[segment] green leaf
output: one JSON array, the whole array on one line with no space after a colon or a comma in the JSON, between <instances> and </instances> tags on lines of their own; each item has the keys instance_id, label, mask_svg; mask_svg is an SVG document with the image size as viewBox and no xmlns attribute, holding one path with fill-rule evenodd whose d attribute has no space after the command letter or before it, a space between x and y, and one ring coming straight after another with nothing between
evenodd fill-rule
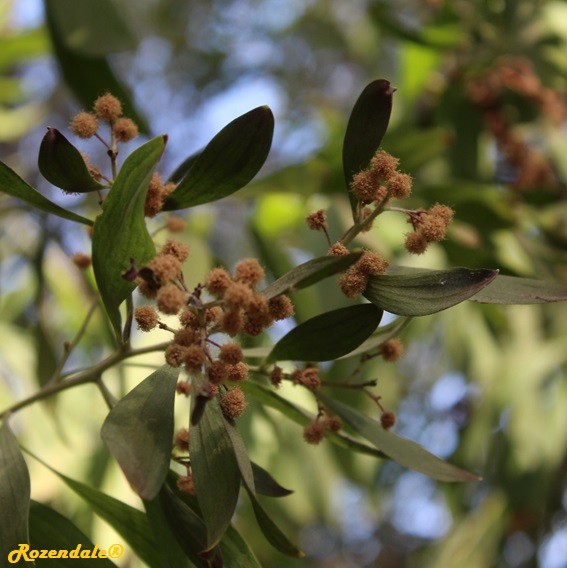
<instances>
[{"instance_id":1,"label":"green leaf","mask_svg":"<svg viewBox=\"0 0 567 568\"><path fill-rule=\"evenodd\" d=\"M251 462L254 479L254 484L256 493L267 496L274 497L284 497L293 493L293 491L285 488L276 481L270 473L254 462Z\"/></svg>"},{"instance_id":2,"label":"green leaf","mask_svg":"<svg viewBox=\"0 0 567 568\"><path fill-rule=\"evenodd\" d=\"M316 361L326 361L338 358L352 351L368 338L380 323L383 312L372 304L359 304L331 311L312 318L294 328L277 342L268 357L267 362L273 362L287 360Z\"/></svg>"},{"instance_id":3,"label":"green leaf","mask_svg":"<svg viewBox=\"0 0 567 568\"><path fill-rule=\"evenodd\" d=\"M563 301L567 300L567 285L555 282L526 278L498 275L494 280L470 298L471 300L484 303L503 304L534 304Z\"/></svg>"},{"instance_id":4,"label":"green leaf","mask_svg":"<svg viewBox=\"0 0 567 568\"><path fill-rule=\"evenodd\" d=\"M154 169L162 154L166 143L166 137L160 136L144 144L128 156L121 168L112 187L103 204L103 212L95 221L93 237L93 267L96 280L107 313L117 334L120 334L121 321L119 306L134 290L135 284L124 279L123 275L131 266L133 260L139 268L155 256L155 247L147 229L144 216L144 204L149 182Z\"/></svg>"},{"instance_id":5,"label":"green leaf","mask_svg":"<svg viewBox=\"0 0 567 568\"><path fill-rule=\"evenodd\" d=\"M47 181L69 193L83 193L100 190L106 187L93 179L89 172L85 162L78 149L68 141L68 139L55 128L48 128L40 146L38 161L39 171Z\"/></svg>"},{"instance_id":6,"label":"green leaf","mask_svg":"<svg viewBox=\"0 0 567 568\"><path fill-rule=\"evenodd\" d=\"M160 545L163 555L162 565L170 568L204 566L203 562L198 555L205 545L206 529L203 521L164 484L156 498L150 501L144 501L147 516L154 535Z\"/></svg>"},{"instance_id":7,"label":"green leaf","mask_svg":"<svg viewBox=\"0 0 567 568\"><path fill-rule=\"evenodd\" d=\"M12 550L19 548L20 543L29 543L28 532L28 520L30 501L30 482L28 470L17 441L6 419L0 427L0 501L1 505L0 514L0 558L5 559Z\"/></svg>"},{"instance_id":8,"label":"green leaf","mask_svg":"<svg viewBox=\"0 0 567 568\"><path fill-rule=\"evenodd\" d=\"M375 305L386 311L403 316L421 316L435 313L453 306L470 298L487 285L497 276L498 270L480 269L455 268L444 270L433 270L390 266L387 275L370 277L364 296Z\"/></svg>"},{"instance_id":9,"label":"green leaf","mask_svg":"<svg viewBox=\"0 0 567 568\"><path fill-rule=\"evenodd\" d=\"M118 462L133 490L143 499L152 500L158 493L167 475L171 454L174 431L174 419L173 415L175 392L179 370L165 365L146 378L115 405L109 413L101 429L101 436L111 453Z\"/></svg>"},{"instance_id":10,"label":"green leaf","mask_svg":"<svg viewBox=\"0 0 567 568\"><path fill-rule=\"evenodd\" d=\"M69 519L47 506L32 500L30 510L30 543L32 549L41 550L62 550L73 551L80 545L79 553L88 550L97 555L95 558L67 559L60 559L36 560L36 566L48 568L64 568L75 565L96 568L109 568L117 566L108 558L98 557L98 551L103 549L106 553L105 543L101 546L93 544L87 536L74 524Z\"/></svg>"},{"instance_id":11,"label":"green leaf","mask_svg":"<svg viewBox=\"0 0 567 568\"><path fill-rule=\"evenodd\" d=\"M220 544L222 558L226 566L232 568L261 568L261 565L246 542L237 530L231 524L228 528Z\"/></svg>"},{"instance_id":12,"label":"green leaf","mask_svg":"<svg viewBox=\"0 0 567 568\"><path fill-rule=\"evenodd\" d=\"M234 424L227 420L223 415L223 421L228 435L232 444L238 466L243 482L251 491L255 492L255 479L253 467L240 434Z\"/></svg>"},{"instance_id":13,"label":"green leaf","mask_svg":"<svg viewBox=\"0 0 567 568\"><path fill-rule=\"evenodd\" d=\"M328 277L343 271L360 258L362 251L357 251L341 256L331 256L317 257L298 266L288 272L264 289L261 293L268 299L270 299L287 292L304 288L312 285Z\"/></svg>"},{"instance_id":14,"label":"green leaf","mask_svg":"<svg viewBox=\"0 0 567 568\"><path fill-rule=\"evenodd\" d=\"M207 529L207 545L206 550L211 550L218 544L230 523L236 507L240 485L240 473L232 442L227 432L218 400L216 398L207 402L203 415L198 423L191 428L190 443L191 466L198 501Z\"/></svg>"},{"instance_id":15,"label":"green leaf","mask_svg":"<svg viewBox=\"0 0 567 568\"><path fill-rule=\"evenodd\" d=\"M310 423L315 419L315 415L296 405L275 392L271 389L252 381L246 381L241 384L242 391L248 394L261 404L273 408L297 424L304 426ZM363 443L342 431L335 433L329 432L325 437L331 442L339 447L363 454L381 458L386 457L383 453L370 446Z\"/></svg>"},{"instance_id":16,"label":"green leaf","mask_svg":"<svg viewBox=\"0 0 567 568\"><path fill-rule=\"evenodd\" d=\"M371 351L375 350L385 342L399 334L411 320L411 318L397 318L397 319L384 327L380 328L354 350L339 358L340 359L344 359L362 355Z\"/></svg>"},{"instance_id":17,"label":"green leaf","mask_svg":"<svg viewBox=\"0 0 567 568\"><path fill-rule=\"evenodd\" d=\"M67 46L55 14L61 4L69 4L63 0L44 0L46 22L55 56L60 67L63 78L79 102L86 108L90 108L96 98L107 91L111 93L121 101L124 114L135 122L142 133L147 133L149 129L146 120L136 111L130 94L123 83L119 81L105 58L85 55ZM95 4L96 0L89 0ZM104 12L100 11L103 17Z\"/></svg>"},{"instance_id":18,"label":"green leaf","mask_svg":"<svg viewBox=\"0 0 567 568\"><path fill-rule=\"evenodd\" d=\"M2 162L0 162L0 191L22 200L31 205L37 209L56 215L62 218L88 225L93 225L92 221L88 219L62 208L46 198L22 179L10 168Z\"/></svg>"},{"instance_id":19,"label":"green leaf","mask_svg":"<svg viewBox=\"0 0 567 568\"><path fill-rule=\"evenodd\" d=\"M49 4L54 24L62 40L67 48L87 56L102 56L121 51L136 49L136 39L115 7L115 3L110 0L81 0L81 2L70 2L66 0L50 0Z\"/></svg>"},{"instance_id":20,"label":"green leaf","mask_svg":"<svg viewBox=\"0 0 567 568\"><path fill-rule=\"evenodd\" d=\"M304 554L299 548L288 539L263 508L254 494L249 488L245 486L252 504L256 520L262 532L270 544L279 551L289 556L299 558L303 558Z\"/></svg>"},{"instance_id":21,"label":"green leaf","mask_svg":"<svg viewBox=\"0 0 567 568\"><path fill-rule=\"evenodd\" d=\"M252 180L266 160L271 146L274 126L273 114L266 105L254 109L234 120L217 134L194 160L189 159L189 170L165 202L164 210L173 210L191 207L215 201L227 196L242 188Z\"/></svg>"},{"instance_id":22,"label":"green leaf","mask_svg":"<svg viewBox=\"0 0 567 568\"><path fill-rule=\"evenodd\" d=\"M380 423L361 414L347 405L333 398L322 392L318 391L317 396L325 405L390 458L403 466L429 476L437 480L453 482L476 481L482 478L474 474L463 470L444 461L430 453L414 442L383 428Z\"/></svg>"},{"instance_id":23,"label":"green leaf","mask_svg":"<svg viewBox=\"0 0 567 568\"><path fill-rule=\"evenodd\" d=\"M349 119L343 143L343 168L346 184L348 189L354 175L368 166L371 159L379 147L387 129L392 108L392 98L394 91L388 80L380 79L372 82L365 87L354 106ZM356 200L349 190L349 197L354 215Z\"/></svg>"},{"instance_id":24,"label":"green leaf","mask_svg":"<svg viewBox=\"0 0 567 568\"><path fill-rule=\"evenodd\" d=\"M32 456L61 479L68 487L89 504L94 513L103 519L119 533L141 560L151 568L162 568L162 549L154 539L153 532L144 513L118 500L80 482L62 474L48 465L36 456Z\"/></svg>"}]
</instances>

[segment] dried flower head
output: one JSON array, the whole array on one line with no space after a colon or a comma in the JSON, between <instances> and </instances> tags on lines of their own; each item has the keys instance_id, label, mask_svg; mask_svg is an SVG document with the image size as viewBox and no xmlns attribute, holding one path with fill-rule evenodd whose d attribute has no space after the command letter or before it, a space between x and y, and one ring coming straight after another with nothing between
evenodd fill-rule
<instances>
[{"instance_id":1,"label":"dried flower head","mask_svg":"<svg viewBox=\"0 0 567 568\"><path fill-rule=\"evenodd\" d=\"M329 416L325 418L323 423L326 429L330 431L335 433L341 430L342 426L342 421L340 417L336 416Z\"/></svg>"},{"instance_id":2,"label":"dried flower head","mask_svg":"<svg viewBox=\"0 0 567 568\"><path fill-rule=\"evenodd\" d=\"M268 301L268 309L270 314L274 320L279 321L291 317L294 313L294 309L293 304L291 300L287 295L282 294L273 298Z\"/></svg>"},{"instance_id":3,"label":"dried flower head","mask_svg":"<svg viewBox=\"0 0 567 568\"><path fill-rule=\"evenodd\" d=\"M341 291L349 298L353 298L362 293L363 293L366 288L368 281L368 275L361 272L352 266L341 274L338 281Z\"/></svg>"},{"instance_id":4,"label":"dried flower head","mask_svg":"<svg viewBox=\"0 0 567 568\"><path fill-rule=\"evenodd\" d=\"M172 343L165 349L165 360L167 364L173 367L177 367L181 366L184 362L186 353L186 347L176 343Z\"/></svg>"},{"instance_id":5,"label":"dried flower head","mask_svg":"<svg viewBox=\"0 0 567 568\"><path fill-rule=\"evenodd\" d=\"M81 112L74 116L69 126L71 131L80 138L87 139L95 135L99 127L99 125L97 117L91 113L87 112Z\"/></svg>"},{"instance_id":6,"label":"dried flower head","mask_svg":"<svg viewBox=\"0 0 567 568\"><path fill-rule=\"evenodd\" d=\"M320 443L323 439L326 432L326 428L319 420L305 426L303 432L303 436L306 442L310 444L316 445Z\"/></svg>"},{"instance_id":7,"label":"dried flower head","mask_svg":"<svg viewBox=\"0 0 567 568\"><path fill-rule=\"evenodd\" d=\"M185 452L189 450L189 432L187 428L182 428L176 432L175 441L174 443L176 448L180 450Z\"/></svg>"},{"instance_id":8,"label":"dried flower head","mask_svg":"<svg viewBox=\"0 0 567 568\"><path fill-rule=\"evenodd\" d=\"M371 251L365 251L354 265L353 268L363 274L369 276L375 276L384 274L389 264L389 263L378 254Z\"/></svg>"},{"instance_id":9,"label":"dried flower head","mask_svg":"<svg viewBox=\"0 0 567 568\"><path fill-rule=\"evenodd\" d=\"M166 223L166 227L169 232L174 233L178 233L182 232L185 228L187 223L186 220L179 216L173 215L167 219Z\"/></svg>"},{"instance_id":10,"label":"dried flower head","mask_svg":"<svg viewBox=\"0 0 567 568\"><path fill-rule=\"evenodd\" d=\"M156 300L158 309L165 314L176 315L185 304L187 300L187 293L174 284L168 284L161 287L157 293Z\"/></svg>"},{"instance_id":11,"label":"dried flower head","mask_svg":"<svg viewBox=\"0 0 567 568\"><path fill-rule=\"evenodd\" d=\"M179 491L193 496L196 494L195 487L192 475L187 475L185 476L180 476L177 480L176 485Z\"/></svg>"},{"instance_id":12,"label":"dried flower head","mask_svg":"<svg viewBox=\"0 0 567 568\"><path fill-rule=\"evenodd\" d=\"M231 364L227 365L227 380L236 382L244 380L248 377L249 369L248 365L243 362L239 362L235 364Z\"/></svg>"},{"instance_id":13,"label":"dried flower head","mask_svg":"<svg viewBox=\"0 0 567 568\"><path fill-rule=\"evenodd\" d=\"M75 266L81 270L86 270L91 266L92 262L92 256L82 253L76 253L71 256L71 260Z\"/></svg>"},{"instance_id":14,"label":"dried flower head","mask_svg":"<svg viewBox=\"0 0 567 568\"><path fill-rule=\"evenodd\" d=\"M222 345L219 352L219 359L225 363L232 364L236 364L241 361L243 356L241 347L236 343L227 343Z\"/></svg>"},{"instance_id":15,"label":"dried flower head","mask_svg":"<svg viewBox=\"0 0 567 568\"><path fill-rule=\"evenodd\" d=\"M380 421L383 428L387 430L391 428L395 425L396 421L396 414L390 411L384 411L381 416L381 417Z\"/></svg>"},{"instance_id":16,"label":"dried flower head","mask_svg":"<svg viewBox=\"0 0 567 568\"><path fill-rule=\"evenodd\" d=\"M211 383L217 385L223 382L227 377L228 371L227 364L221 361L217 360L211 363L207 368L207 375Z\"/></svg>"},{"instance_id":17,"label":"dried flower head","mask_svg":"<svg viewBox=\"0 0 567 568\"><path fill-rule=\"evenodd\" d=\"M205 287L210 294L217 297L222 297L231 284L232 280L230 275L223 267L218 267L211 270L206 277L205 282Z\"/></svg>"},{"instance_id":18,"label":"dried flower head","mask_svg":"<svg viewBox=\"0 0 567 568\"><path fill-rule=\"evenodd\" d=\"M241 309L235 310L229 310L225 312L221 320L220 325L221 331L231 336L234 336L241 332L244 326L244 317L243 313Z\"/></svg>"},{"instance_id":19,"label":"dried flower head","mask_svg":"<svg viewBox=\"0 0 567 568\"><path fill-rule=\"evenodd\" d=\"M341 256L349 254L349 249L339 241L331 246L328 252L329 255L336 256Z\"/></svg>"},{"instance_id":20,"label":"dried flower head","mask_svg":"<svg viewBox=\"0 0 567 568\"><path fill-rule=\"evenodd\" d=\"M141 306L136 308L134 312L134 318L137 323L138 328L142 331L147 332L153 329L157 325L159 320L158 315L156 311L153 307L149 306Z\"/></svg>"},{"instance_id":21,"label":"dried flower head","mask_svg":"<svg viewBox=\"0 0 567 568\"><path fill-rule=\"evenodd\" d=\"M403 354L404 349L401 341L397 338L393 338L386 341L380 347L380 354L384 360L390 362L394 362L398 360Z\"/></svg>"},{"instance_id":22,"label":"dried flower head","mask_svg":"<svg viewBox=\"0 0 567 568\"><path fill-rule=\"evenodd\" d=\"M107 121L112 123L122 115L122 107L120 101L114 96L109 93L106 93L96 99L93 106L94 112L97 118Z\"/></svg>"},{"instance_id":23,"label":"dried flower head","mask_svg":"<svg viewBox=\"0 0 567 568\"><path fill-rule=\"evenodd\" d=\"M420 232L416 231L415 232L407 233L405 240L405 247L407 251L413 254L423 254L426 250L429 243L427 239Z\"/></svg>"},{"instance_id":24,"label":"dried flower head","mask_svg":"<svg viewBox=\"0 0 567 568\"><path fill-rule=\"evenodd\" d=\"M184 361L186 369L189 372L199 371L204 363L205 363L206 357L205 353L202 347L198 345L191 345L185 348L185 356Z\"/></svg>"},{"instance_id":25,"label":"dried flower head","mask_svg":"<svg viewBox=\"0 0 567 568\"><path fill-rule=\"evenodd\" d=\"M221 409L225 417L230 420L234 420L242 415L246 408L246 400L243 392L237 385L229 390L221 397L220 402Z\"/></svg>"},{"instance_id":26,"label":"dried flower head","mask_svg":"<svg viewBox=\"0 0 567 568\"><path fill-rule=\"evenodd\" d=\"M127 118L119 118L112 124L112 131L115 138L117 142L127 142L132 140L138 136L138 127L131 119Z\"/></svg>"},{"instance_id":27,"label":"dried flower head","mask_svg":"<svg viewBox=\"0 0 567 568\"><path fill-rule=\"evenodd\" d=\"M319 375L319 369L315 367L308 367L302 371L299 379L299 383L311 390L315 390L320 387L321 381Z\"/></svg>"},{"instance_id":28,"label":"dried flower head","mask_svg":"<svg viewBox=\"0 0 567 568\"><path fill-rule=\"evenodd\" d=\"M145 267L151 272L151 278L145 278L143 271L141 274L142 278L149 280L153 279L159 287L179 278L182 272L182 265L178 258L171 254L160 254L153 258Z\"/></svg>"},{"instance_id":29,"label":"dried flower head","mask_svg":"<svg viewBox=\"0 0 567 568\"><path fill-rule=\"evenodd\" d=\"M227 307L232 310L247 307L252 300L254 295L249 286L243 283L237 282L232 282L225 291L223 299Z\"/></svg>"},{"instance_id":30,"label":"dried flower head","mask_svg":"<svg viewBox=\"0 0 567 568\"><path fill-rule=\"evenodd\" d=\"M327 228L327 220L325 211L321 209L311 213L306 217L306 221L310 229L315 230L321 230Z\"/></svg>"},{"instance_id":31,"label":"dried flower head","mask_svg":"<svg viewBox=\"0 0 567 568\"><path fill-rule=\"evenodd\" d=\"M189 246L177 241L167 240L165 244L162 246L159 255L166 255L170 254L176 258L181 262L183 262L189 257L190 251Z\"/></svg>"},{"instance_id":32,"label":"dried flower head","mask_svg":"<svg viewBox=\"0 0 567 568\"><path fill-rule=\"evenodd\" d=\"M378 177L389 180L390 177L395 174L400 160L387 152L380 149L373 157L370 162L370 168Z\"/></svg>"},{"instance_id":33,"label":"dried flower head","mask_svg":"<svg viewBox=\"0 0 567 568\"><path fill-rule=\"evenodd\" d=\"M350 189L362 204L369 204L376 200L378 195L379 181L373 170L362 170L353 176L350 186Z\"/></svg>"},{"instance_id":34,"label":"dried flower head","mask_svg":"<svg viewBox=\"0 0 567 568\"><path fill-rule=\"evenodd\" d=\"M260 283L264 277L265 274L263 269L257 260L252 258L240 260L236 265L234 271L234 280L249 286L254 286Z\"/></svg>"},{"instance_id":35,"label":"dried flower head","mask_svg":"<svg viewBox=\"0 0 567 568\"><path fill-rule=\"evenodd\" d=\"M395 198L402 199L407 197L411 194L412 184L412 178L407 174L396 172L388 178L388 190L390 195Z\"/></svg>"},{"instance_id":36,"label":"dried flower head","mask_svg":"<svg viewBox=\"0 0 567 568\"><path fill-rule=\"evenodd\" d=\"M276 365L274 367L270 373L270 381L273 386L278 387L279 387L283 380L283 375L284 377L283 371L280 367Z\"/></svg>"}]
</instances>

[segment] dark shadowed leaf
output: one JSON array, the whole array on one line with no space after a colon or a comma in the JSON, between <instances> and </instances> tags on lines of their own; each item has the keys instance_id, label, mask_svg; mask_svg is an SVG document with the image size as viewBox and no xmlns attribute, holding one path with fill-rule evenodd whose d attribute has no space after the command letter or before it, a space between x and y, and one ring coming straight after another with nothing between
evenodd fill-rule
<instances>
[{"instance_id":1,"label":"dark shadowed leaf","mask_svg":"<svg viewBox=\"0 0 567 568\"><path fill-rule=\"evenodd\" d=\"M148 126L146 121L137 111L134 105L130 94L122 82L118 80L105 57L99 56L90 56L68 47L63 36L63 31L55 15L56 5L67 5L67 0L44 0L46 22L56 59L60 67L63 78L70 89L84 108L90 108L97 97L108 91L118 98L122 104L124 115L130 118L135 122L142 133L148 133ZM95 3L97 0L89 0Z\"/></svg>"},{"instance_id":2,"label":"dark shadowed leaf","mask_svg":"<svg viewBox=\"0 0 567 568\"><path fill-rule=\"evenodd\" d=\"M206 535L204 522L164 484L156 498L150 501L145 500L144 505L147 517L156 539L160 544L163 555L163 566L168 568L206 566L198 554L204 548Z\"/></svg>"},{"instance_id":3,"label":"dark shadowed leaf","mask_svg":"<svg viewBox=\"0 0 567 568\"><path fill-rule=\"evenodd\" d=\"M79 528L68 519L48 506L32 501L30 509L30 547L39 550L73 550L81 544L81 551L86 550L95 551L95 546ZM97 557L90 559L60 559L36 560L36 566L43 566L47 568L65 568L78 563L81 566L95 568L109 568L117 566L107 558ZM106 550L103 544L99 549Z\"/></svg>"},{"instance_id":4,"label":"dark shadowed leaf","mask_svg":"<svg viewBox=\"0 0 567 568\"><path fill-rule=\"evenodd\" d=\"M340 357L350 352L357 347L369 337L379 324L383 312L372 304L360 304L334 310L315 317L297 326L276 343L266 361L271 362L290 360L313 361L326 361Z\"/></svg>"},{"instance_id":5,"label":"dark shadowed leaf","mask_svg":"<svg viewBox=\"0 0 567 568\"><path fill-rule=\"evenodd\" d=\"M111 0L81 0L81 2L69 2L65 0L49 0L49 4L55 26L59 32L61 38L67 48L87 56L101 56L121 51L135 49L137 43L135 38Z\"/></svg>"},{"instance_id":6,"label":"dark shadowed leaf","mask_svg":"<svg viewBox=\"0 0 567 568\"><path fill-rule=\"evenodd\" d=\"M28 520L30 501L30 482L28 470L17 441L9 425L5 419L0 427L0 558L6 559L10 551L17 549L20 543L28 544Z\"/></svg>"},{"instance_id":7,"label":"dark shadowed leaf","mask_svg":"<svg viewBox=\"0 0 567 568\"><path fill-rule=\"evenodd\" d=\"M274 391L273 388L269 388L252 381L246 381L241 384L241 388L258 402L266 406L273 408L300 426L304 426L310 423L315 419L315 415L296 405ZM386 457L382 452L350 436L341 430L339 433L328 433L326 437L334 444L342 448L368 455L380 458Z\"/></svg>"},{"instance_id":8,"label":"dark shadowed leaf","mask_svg":"<svg viewBox=\"0 0 567 568\"><path fill-rule=\"evenodd\" d=\"M276 481L270 473L254 462L251 462L256 493L267 496L274 497L284 497L293 493L293 491L285 488Z\"/></svg>"},{"instance_id":9,"label":"dark shadowed leaf","mask_svg":"<svg viewBox=\"0 0 567 568\"><path fill-rule=\"evenodd\" d=\"M266 160L271 146L274 124L273 114L266 105L254 109L234 120L217 134L194 160L189 159L190 166L186 174L168 198L164 206L165 210L181 209L215 201L232 194L252 180Z\"/></svg>"},{"instance_id":10,"label":"dark shadowed leaf","mask_svg":"<svg viewBox=\"0 0 567 568\"><path fill-rule=\"evenodd\" d=\"M62 218L92 226L92 221L65 209L57 205L46 198L22 179L11 169L4 163L0 161L0 191L22 200L31 205L37 209L56 215Z\"/></svg>"},{"instance_id":11,"label":"dark shadowed leaf","mask_svg":"<svg viewBox=\"0 0 567 568\"><path fill-rule=\"evenodd\" d=\"M362 251L356 251L343 256L329 256L319 257L306 262L294 268L275 281L261 292L268 300L289 291L301 289L312 285L328 277L343 271L360 258Z\"/></svg>"},{"instance_id":12,"label":"dark shadowed leaf","mask_svg":"<svg viewBox=\"0 0 567 568\"><path fill-rule=\"evenodd\" d=\"M433 455L414 442L399 436L388 430L384 429L378 421L369 418L343 403L322 392L317 392L317 396L325 405L390 458L403 466L424 474L441 481L459 482L470 481L478 481L480 477L450 464Z\"/></svg>"},{"instance_id":13,"label":"dark shadowed leaf","mask_svg":"<svg viewBox=\"0 0 567 568\"><path fill-rule=\"evenodd\" d=\"M175 392L179 370L165 365L145 379L114 406L109 413L101 429L101 436L111 453L118 462L133 490L144 499L151 500L157 495L167 475L171 454L174 429L173 411Z\"/></svg>"},{"instance_id":14,"label":"dark shadowed leaf","mask_svg":"<svg viewBox=\"0 0 567 568\"><path fill-rule=\"evenodd\" d=\"M484 288L471 297L471 300L484 303L503 304L533 304L563 301L567 300L567 285L555 282L545 281L534 279L499 275Z\"/></svg>"},{"instance_id":15,"label":"dark shadowed leaf","mask_svg":"<svg viewBox=\"0 0 567 568\"><path fill-rule=\"evenodd\" d=\"M38 159L38 167L40 172L47 181L69 193L83 193L100 190L106 187L93 179L89 172L85 162L78 149L68 141L68 139L55 128L49 128L41 142Z\"/></svg>"},{"instance_id":16,"label":"dark shadowed leaf","mask_svg":"<svg viewBox=\"0 0 567 568\"><path fill-rule=\"evenodd\" d=\"M262 532L270 544L282 553L292 557L301 558L305 555L297 546L290 541L263 508L256 497L253 492L246 487L250 499L252 504L256 520Z\"/></svg>"},{"instance_id":17,"label":"dark shadowed leaf","mask_svg":"<svg viewBox=\"0 0 567 568\"><path fill-rule=\"evenodd\" d=\"M489 284L497 275L497 270L481 269L454 268L445 270L433 270L399 267L390 267L387 275L370 277L364 296L375 305L386 311L403 316L420 316L432 314L451 307L472 297L481 289Z\"/></svg>"},{"instance_id":18,"label":"dark shadowed leaf","mask_svg":"<svg viewBox=\"0 0 567 568\"><path fill-rule=\"evenodd\" d=\"M202 153L202 150L191 155L182 162L173 172L167 180L177 184L185 177L196 161Z\"/></svg>"},{"instance_id":19,"label":"dark shadowed leaf","mask_svg":"<svg viewBox=\"0 0 567 568\"><path fill-rule=\"evenodd\" d=\"M236 507L240 485L240 474L232 443L225 427L224 421L218 400L215 398L207 403L203 414L197 425L191 427L190 446L191 464L198 502L207 528L207 550L213 549L220 541L230 523Z\"/></svg>"},{"instance_id":20,"label":"dark shadowed leaf","mask_svg":"<svg viewBox=\"0 0 567 568\"><path fill-rule=\"evenodd\" d=\"M255 477L253 471L253 467L240 434L234 424L223 416L223 419L226 430L233 446L234 452L242 479L243 483L251 490L255 493Z\"/></svg>"},{"instance_id":21,"label":"dark shadowed leaf","mask_svg":"<svg viewBox=\"0 0 567 568\"><path fill-rule=\"evenodd\" d=\"M144 215L144 204L149 182L153 171L161 156L165 146L166 138L160 136L148 142L129 155L122 166L110 191L103 204L103 212L95 221L93 237L93 268L98 287L106 310L116 332L120 333L121 320L119 306L135 288L135 284L124 279L123 274L131 267L132 259L138 268L155 256L155 247L146 227Z\"/></svg>"},{"instance_id":22,"label":"dark shadowed leaf","mask_svg":"<svg viewBox=\"0 0 567 568\"><path fill-rule=\"evenodd\" d=\"M349 119L343 143L343 169L346 183L348 188L354 174L368 167L370 160L379 147L388 127L392 106L392 98L394 90L387 80L380 79L372 82L365 87L354 106ZM353 210L357 201L349 191L349 196Z\"/></svg>"},{"instance_id":23,"label":"dark shadowed leaf","mask_svg":"<svg viewBox=\"0 0 567 568\"><path fill-rule=\"evenodd\" d=\"M78 481L63 475L48 465L36 456L32 456L61 479L65 484L88 504L93 512L113 527L141 560L152 568L162 568L162 554L160 548L154 538L152 530L144 513L112 497Z\"/></svg>"},{"instance_id":24,"label":"dark shadowed leaf","mask_svg":"<svg viewBox=\"0 0 567 568\"><path fill-rule=\"evenodd\" d=\"M236 529L231 524L228 528L220 544L220 548L225 566L233 568L261 568L261 565L250 548L247 543Z\"/></svg>"}]
</instances>

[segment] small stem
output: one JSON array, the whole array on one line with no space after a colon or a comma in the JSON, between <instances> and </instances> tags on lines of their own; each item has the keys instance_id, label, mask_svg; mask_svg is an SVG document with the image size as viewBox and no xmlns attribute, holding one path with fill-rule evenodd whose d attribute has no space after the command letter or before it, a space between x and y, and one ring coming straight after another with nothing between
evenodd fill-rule
<instances>
[{"instance_id":1,"label":"small stem","mask_svg":"<svg viewBox=\"0 0 567 568\"><path fill-rule=\"evenodd\" d=\"M385 206L389 198L389 193L387 193L381 202L374 210L370 215L363 220L355 223L349 228L340 240L345 246L351 242L357 235L365 229L373 222L375 218L385 210Z\"/></svg>"},{"instance_id":2,"label":"small stem","mask_svg":"<svg viewBox=\"0 0 567 568\"><path fill-rule=\"evenodd\" d=\"M110 411L116 404L117 400L111 392L103 381L101 375L95 380L96 384L100 391Z\"/></svg>"},{"instance_id":3,"label":"small stem","mask_svg":"<svg viewBox=\"0 0 567 568\"><path fill-rule=\"evenodd\" d=\"M133 303L132 294L129 294L126 299L127 313L122 335L122 341L125 345L129 343L131 336L131 331L133 319L134 311Z\"/></svg>"},{"instance_id":4,"label":"small stem","mask_svg":"<svg viewBox=\"0 0 567 568\"><path fill-rule=\"evenodd\" d=\"M368 387L375 387L377 384L377 380L373 379L374 380L369 380L364 382L358 383L341 382L329 381L321 381L321 386L331 387L335 388L356 389L364 389Z\"/></svg>"}]
</instances>

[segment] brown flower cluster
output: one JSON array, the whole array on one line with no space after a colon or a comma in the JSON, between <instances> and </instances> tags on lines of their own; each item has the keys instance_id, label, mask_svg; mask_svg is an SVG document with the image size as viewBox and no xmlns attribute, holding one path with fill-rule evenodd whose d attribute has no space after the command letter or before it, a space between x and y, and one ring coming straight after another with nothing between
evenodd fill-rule
<instances>
[{"instance_id":1,"label":"brown flower cluster","mask_svg":"<svg viewBox=\"0 0 567 568\"><path fill-rule=\"evenodd\" d=\"M106 93L95 100L92 112L83 111L74 116L70 124L71 131L78 136L85 139L90 138L96 134L99 128L99 121L107 122L111 128L113 137L116 142L126 142L131 140L138 136L138 129L135 123L129 118L122 117L122 106L119 100L110 93Z\"/></svg>"},{"instance_id":2,"label":"brown flower cluster","mask_svg":"<svg viewBox=\"0 0 567 568\"><path fill-rule=\"evenodd\" d=\"M495 139L502 155L506 161L516 172L515 179L509 184L512 188L520 190L539 185L553 188L557 183L550 161L540 151L529 146L523 137L514 127L506 100L506 91L510 91L534 103L541 113L549 118L556 126L560 126L567 118L567 107L561 94L554 90L544 86L536 73L532 61L523 57L506 57L499 60L492 69L467 83L468 98L481 110L485 126Z\"/></svg>"},{"instance_id":3,"label":"brown flower cluster","mask_svg":"<svg viewBox=\"0 0 567 568\"><path fill-rule=\"evenodd\" d=\"M358 260L340 275L338 283L341 290L348 298L352 298L364 292L371 276L377 276L385 273L388 266L388 262L375 252L369 251L365 251ZM332 250L337 250L337 244L331 248L330 254L338 254Z\"/></svg>"},{"instance_id":4,"label":"brown flower cluster","mask_svg":"<svg viewBox=\"0 0 567 568\"><path fill-rule=\"evenodd\" d=\"M447 229L453 218L454 212L450 207L440 204L436 204L428 210L423 210L407 211L408 221L412 224L414 231L410 233L406 234L405 246L408 251L413 254L422 254L426 250L428 245L433 242L439 242L445 238Z\"/></svg>"},{"instance_id":5,"label":"brown flower cluster","mask_svg":"<svg viewBox=\"0 0 567 568\"><path fill-rule=\"evenodd\" d=\"M168 196L172 193L176 186L173 182L164 182L156 171L152 176L149 184L144 205L144 213L146 217L153 217L162 210L164 203Z\"/></svg>"},{"instance_id":6,"label":"brown flower cluster","mask_svg":"<svg viewBox=\"0 0 567 568\"><path fill-rule=\"evenodd\" d=\"M326 434L339 432L342 427L342 420L337 416L326 416L318 415L314 421L304 427L303 434L304 439L308 444L317 445L322 441Z\"/></svg>"},{"instance_id":7,"label":"brown flower cluster","mask_svg":"<svg viewBox=\"0 0 567 568\"><path fill-rule=\"evenodd\" d=\"M399 160L387 152L380 150L372 157L368 168L359 172L352 178L350 189L363 207L372 204L382 207L391 198L401 199L410 196L412 185L412 178L408 174L400 173L398 169Z\"/></svg>"}]
</instances>

